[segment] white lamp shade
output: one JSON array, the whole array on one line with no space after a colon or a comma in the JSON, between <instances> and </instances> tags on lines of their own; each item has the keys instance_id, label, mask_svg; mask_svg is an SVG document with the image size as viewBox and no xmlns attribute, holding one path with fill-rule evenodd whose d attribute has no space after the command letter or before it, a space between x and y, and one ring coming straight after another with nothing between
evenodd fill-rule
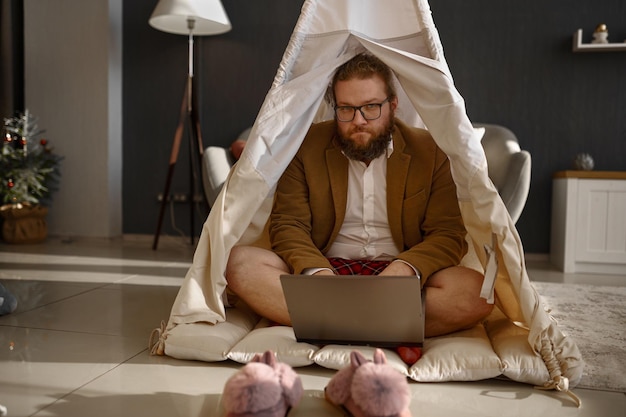
<instances>
[{"instance_id":1,"label":"white lamp shade","mask_svg":"<svg viewBox=\"0 0 626 417\"><path fill-rule=\"evenodd\" d=\"M158 30L170 33L186 35L190 33L190 29L188 25L188 19L194 19L193 35L214 35L224 33L231 30L231 24L220 0L160 0L152 14L149 20L149 25Z\"/></svg>"}]
</instances>

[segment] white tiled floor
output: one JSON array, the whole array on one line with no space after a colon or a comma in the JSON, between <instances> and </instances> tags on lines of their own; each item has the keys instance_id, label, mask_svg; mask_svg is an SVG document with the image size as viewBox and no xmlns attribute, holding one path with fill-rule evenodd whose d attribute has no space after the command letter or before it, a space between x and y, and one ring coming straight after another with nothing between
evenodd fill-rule
<instances>
[{"instance_id":1,"label":"white tiled floor","mask_svg":"<svg viewBox=\"0 0 626 417\"><path fill-rule=\"evenodd\" d=\"M147 347L150 331L169 316L170 307L193 256L193 249L186 240L162 236L158 251L152 251L149 237L136 237L116 240L83 239L75 241L50 240L43 244L23 246L0 244L0 281L19 298L18 311L0 318L0 403L8 408L8 416L110 417L115 416L187 416L222 416L220 400L224 381L241 366L231 362L205 363L150 356ZM523 384L490 380L470 383L411 384L413 395L411 409L414 417L441 416L591 416L595 417L626 416L626 395L621 393L574 389L584 404L579 410L565 394L541 391ZM333 372L314 366L299 369L306 395L289 416L342 416L341 412L323 401L323 389ZM529 260L529 275L536 280L556 282L594 282L606 285L626 285L625 277L563 274L551 268L546 261L539 257Z\"/></svg>"}]
</instances>

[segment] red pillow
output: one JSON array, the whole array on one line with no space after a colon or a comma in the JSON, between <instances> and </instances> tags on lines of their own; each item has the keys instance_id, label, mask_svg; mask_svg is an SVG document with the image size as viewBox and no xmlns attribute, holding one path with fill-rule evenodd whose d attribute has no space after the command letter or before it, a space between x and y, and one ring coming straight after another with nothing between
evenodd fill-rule
<instances>
[{"instance_id":1,"label":"red pillow","mask_svg":"<svg viewBox=\"0 0 626 417\"><path fill-rule=\"evenodd\" d=\"M230 147L230 151L235 160L238 160L240 157L246 144L246 141L239 139L237 139L232 143Z\"/></svg>"}]
</instances>

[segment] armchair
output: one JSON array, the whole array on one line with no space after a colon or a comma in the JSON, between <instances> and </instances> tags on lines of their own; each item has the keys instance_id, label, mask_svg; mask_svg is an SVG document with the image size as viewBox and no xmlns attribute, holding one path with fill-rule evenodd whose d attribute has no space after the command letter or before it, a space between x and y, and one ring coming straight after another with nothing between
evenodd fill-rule
<instances>
[{"instance_id":1,"label":"armchair","mask_svg":"<svg viewBox=\"0 0 626 417\"><path fill-rule=\"evenodd\" d=\"M522 150L514 133L510 130L502 126L491 124L473 124L477 128L484 128L485 132L481 142L486 155L488 166L488 174L499 193L514 223L519 219L524 207L529 193L531 176L531 156L529 152Z\"/></svg>"},{"instance_id":2,"label":"armchair","mask_svg":"<svg viewBox=\"0 0 626 417\"><path fill-rule=\"evenodd\" d=\"M205 149L203 155L202 167L203 185L204 190L209 206L213 205L223 185L226 180L230 170L240 155L244 145L251 131L250 127L239 134L233 143L238 145L236 149L217 146L210 146Z\"/></svg>"}]
</instances>

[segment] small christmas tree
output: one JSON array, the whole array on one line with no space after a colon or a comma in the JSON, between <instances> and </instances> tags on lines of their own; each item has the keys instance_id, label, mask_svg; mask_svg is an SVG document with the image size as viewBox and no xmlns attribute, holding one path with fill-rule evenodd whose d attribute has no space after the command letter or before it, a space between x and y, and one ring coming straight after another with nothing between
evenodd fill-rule
<instances>
[{"instance_id":1,"label":"small christmas tree","mask_svg":"<svg viewBox=\"0 0 626 417\"><path fill-rule=\"evenodd\" d=\"M51 193L57 189L58 181L60 176L59 165L62 158L54 154L46 139L39 139L43 131L39 130L36 118L27 110L22 114L4 120L5 134L0 151L0 202L4 204L18 205L27 204L49 204Z\"/></svg>"}]
</instances>

